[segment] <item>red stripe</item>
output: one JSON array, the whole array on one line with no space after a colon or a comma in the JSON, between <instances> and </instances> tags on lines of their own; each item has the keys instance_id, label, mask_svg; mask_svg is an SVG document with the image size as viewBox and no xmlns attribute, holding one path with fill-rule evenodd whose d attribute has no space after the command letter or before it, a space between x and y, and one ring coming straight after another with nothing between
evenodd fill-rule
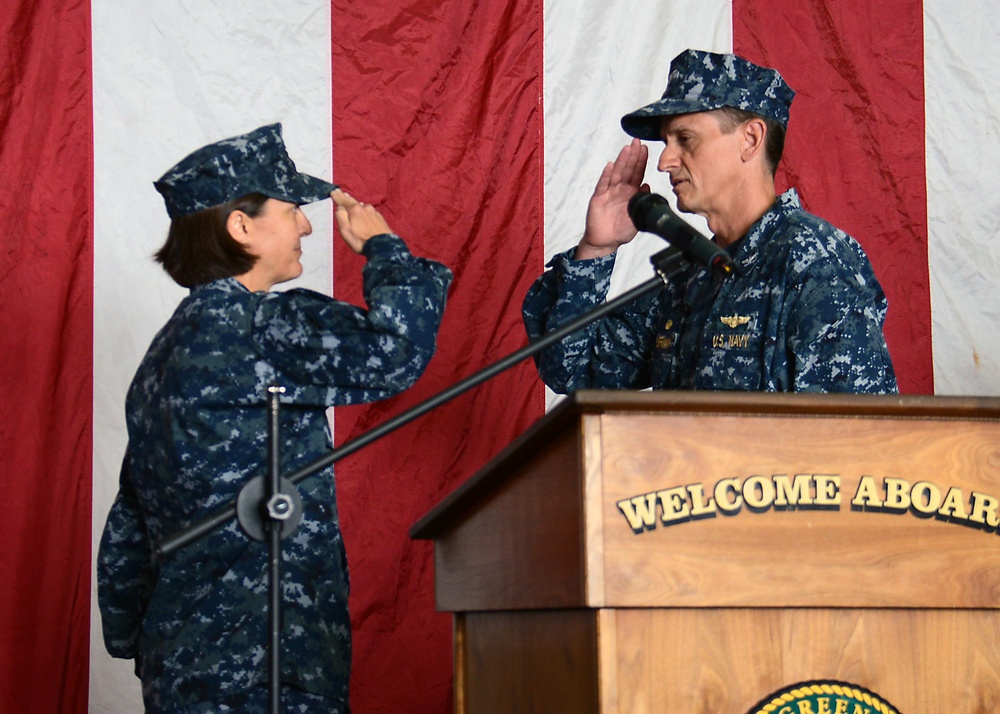
<instances>
[{"instance_id":1,"label":"red stripe","mask_svg":"<svg viewBox=\"0 0 1000 714\"><path fill-rule=\"evenodd\" d=\"M889 298L889 314L885 330L902 392L933 394L933 385L924 140L923 19L922 3L912 0L871 3L864 0L811 0L807 3L790 3L779 0L733 0L734 51L751 60L778 68L797 93L793 105L779 190L792 184L798 188L805 207L853 235L864 247Z\"/></svg>"},{"instance_id":2,"label":"red stripe","mask_svg":"<svg viewBox=\"0 0 1000 714\"><path fill-rule=\"evenodd\" d=\"M350 7L333 5L334 176L349 192L378 206L415 252L445 262L456 274L434 360L417 386L399 398L370 406L336 409L335 435L340 444L519 348L526 342L519 313L521 299L542 265L541 12L539 0L429 1L408 4L404 13L391 0L375 0ZM352 571L352 609L356 641L351 705L358 711L439 712L451 709L451 627L449 615L435 613L431 545L407 540L409 527L457 484L466 479L543 413L543 392L532 365L523 364L336 465L341 512ZM335 249L335 291L338 297L358 301L361 260L338 242Z\"/></svg>"},{"instance_id":3,"label":"red stripe","mask_svg":"<svg viewBox=\"0 0 1000 714\"><path fill-rule=\"evenodd\" d=\"M0 216L4 243L0 277L0 340L4 341L0 388L3 398L0 445L3 462L4 509L0 524L0 576L4 595L0 602L0 712L86 712L89 657L92 430L92 326L93 322L92 219L92 134L89 3L41 2L6 3L0 14Z\"/></svg>"}]
</instances>

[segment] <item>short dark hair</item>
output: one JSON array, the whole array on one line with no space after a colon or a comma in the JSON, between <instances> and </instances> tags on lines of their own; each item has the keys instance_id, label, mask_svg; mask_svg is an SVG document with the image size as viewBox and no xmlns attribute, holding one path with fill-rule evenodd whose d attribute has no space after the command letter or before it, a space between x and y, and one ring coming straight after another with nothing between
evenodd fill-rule
<instances>
[{"instance_id":1,"label":"short dark hair","mask_svg":"<svg viewBox=\"0 0 1000 714\"><path fill-rule=\"evenodd\" d=\"M154 256L174 281L184 287L191 288L216 280L243 274L252 268L258 258L230 236L227 226L228 217L234 211L241 211L253 219L260 214L268 197L260 193L251 193L219 205L174 218L171 222L166 241Z\"/></svg>"},{"instance_id":2,"label":"short dark hair","mask_svg":"<svg viewBox=\"0 0 1000 714\"><path fill-rule=\"evenodd\" d=\"M768 117L738 108L726 106L713 111L717 116L723 133L730 134L739 126L752 119L761 119L766 125L765 151L765 158L772 175L774 174L781 159L783 152L785 137L785 128L777 121Z\"/></svg>"}]
</instances>

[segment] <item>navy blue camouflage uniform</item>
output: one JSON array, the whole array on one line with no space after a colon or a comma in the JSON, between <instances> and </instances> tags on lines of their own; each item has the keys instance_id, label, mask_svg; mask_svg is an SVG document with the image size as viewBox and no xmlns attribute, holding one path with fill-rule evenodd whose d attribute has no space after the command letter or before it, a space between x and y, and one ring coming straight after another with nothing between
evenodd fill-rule
<instances>
[{"instance_id":1,"label":"navy blue camouflage uniform","mask_svg":"<svg viewBox=\"0 0 1000 714\"><path fill-rule=\"evenodd\" d=\"M565 393L584 388L623 389L685 389L896 393L897 383L882 330L887 308L886 298L861 247L850 236L802 209L792 188L779 197L746 234L726 248L741 273L724 279L692 265L660 292L640 299L562 341L534 358L541 377L556 392ZM662 117L731 107L756 114L786 127L794 93L777 71L755 65L735 55L686 50L672 60L667 88L660 99L621 118L622 127L631 137L658 141ZM572 320L605 300L616 255L576 261L573 249L555 257L525 297L522 310L527 333L532 340Z\"/></svg>"},{"instance_id":2,"label":"navy blue camouflage uniform","mask_svg":"<svg viewBox=\"0 0 1000 714\"><path fill-rule=\"evenodd\" d=\"M110 655L135 660L147 712L263 711L267 680L267 545L246 536L235 519L157 563L152 556L159 541L233 501L246 481L267 472L268 390L274 384L284 388L280 418L282 474L293 471L328 453L332 446L327 407L375 401L400 393L418 380L433 354L452 272L436 261L414 257L398 235L373 235L363 246L363 309L306 289L253 293L234 277L197 285L155 337L133 379L125 399L128 442L121 469L119 491L106 521L98 556L98 592L105 643ZM282 686L285 711L347 712L351 656L348 567L339 526L333 469L328 468L298 483L304 516L296 531L282 542L283 565ZM285 201L308 202L327 198L334 185L298 173L285 153L278 124L198 150L169 172L161 184L171 217L184 216L254 190Z\"/></svg>"},{"instance_id":3,"label":"navy blue camouflage uniform","mask_svg":"<svg viewBox=\"0 0 1000 714\"><path fill-rule=\"evenodd\" d=\"M584 388L625 389L696 389L883 393L896 391L896 380L881 329L888 303L862 250L851 237L801 208L794 190L788 190L742 239L727 247L741 274L722 279L694 266L664 290L637 301L568 338L535 358L541 377L554 391L565 393ZM523 302L523 317L529 337L534 339L604 302L616 255L588 260L572 261L573 249L552 259L549 270L535 282Z\"/></svg>"},{"instance_id":4,"label":"navy blue camouflage uniform","mask_svg":"<svg viewBox=\"0 0 1000 714\"><path fill-rule=\"evenodd\" d=\"M129 388L126 405L129 441L121 473L120 490L107 521L100 548L99 583L105 640L114 657L136 658L148 711L165 711L234 693L265 683L266 605L266 545L246 537L234 521L156 565L150 555L158 540L230 503L246 480L263 473L267 463L266 391L272 383L285 387L281 412L283 474L326 454L332 445L325 407L368 402L397 394L414 383L432 356L451 272L436 262L413 257L398 236L374 236L365 246L364 291L368 312L308 290L251 293L232 277L195 288L154 340ZM339 528L332 467L299 483L305 517L294 534L283 542L284 623L282 632L283 682L346 703L350 664L347 564Z\"/></svg>"}]
</instances>

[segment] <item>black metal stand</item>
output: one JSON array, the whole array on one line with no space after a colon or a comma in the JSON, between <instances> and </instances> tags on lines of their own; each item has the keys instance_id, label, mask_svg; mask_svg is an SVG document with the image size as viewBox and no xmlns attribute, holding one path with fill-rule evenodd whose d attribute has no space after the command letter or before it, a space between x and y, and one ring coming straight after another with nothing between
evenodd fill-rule
<instances>
[{"instance_id":1,"label":"black metal stand","mask_svg":"<svg viewBox=\"0 0 1000 714\"><path fill-rule=\"evenodd\" d=\"M650 257L657 275L533 342L333 450L329 453L282 477L280 471L278 403L283 387L271 387L269 402L269 471L262 497L258 498L261 488L256 482L263 477L254 478L245 486L236 502L159 541L156 551L157 558L165 558L236 517L251 537L263 540L258 534L266 534L269 550L269 689L271 712L277 714L280 710L280 632L281 596L280 539L292 532L301 516L301 502L293 485L484 382L642 296L664 287L683 267L684 258L677 249L668 248Z\"/></svg>"},{"instance_id":2,"label":"black metal stand","mask_svg":"<svg viewBox=\"0 0 1000 714\"><path fill-rule=\"evenodd\" d=\"M289 501L281 498L280 489L280 430L279 409L280 393L286 391L281 387L275 386L270 388L269 411L269 467L266 492L266 509L268 517L265 522L268 540L269 628L268 661L269 702L271 712L280 712L280 638L282 593L281 570L281 541L284 521L289 515Z\"/></svg>"},{"instance_id":3,"label":"black metal stand","mask_svg":"<svg viewBox=\"0 0 1000 714\"><path fill-rule=\"evenodd\" d=\"M253 478L240 491L236 504L236 515L241 526L252 539L268 542L268 639L267 656L269 712L280 712L280 636L282 613L281 570L281 540L294 533L302 517L302 503L297 488L286 479L280 477L280 396L286 389L276 385L269 388L268 409L268 471L266 475Z\"/></svg>"}]
</instances>

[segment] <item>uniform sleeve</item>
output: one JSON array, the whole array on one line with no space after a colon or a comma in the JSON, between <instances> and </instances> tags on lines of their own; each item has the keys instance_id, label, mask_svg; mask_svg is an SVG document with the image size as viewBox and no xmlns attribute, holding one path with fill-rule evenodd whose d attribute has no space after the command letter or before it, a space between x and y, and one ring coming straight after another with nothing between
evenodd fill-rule
<instances>
[{"instance_id":1,"label":"uniform sleeve","mask_svg":"<svg viewBox=\"0 0 1000 714\"><path fill-rule=\"evenodd\" d=\"M585 388L614 389L643 388L649 385L650 344L656 307L656 296L637 300L609 316L591 324L537 355L535 362L542 380L557 393L566 393ZM575 248L553 258L548 269L530 288L522 304L522 316L529 339L534 340L582 315L602 303L607 295L615 259L614 255L588 260L571 260Z\"/></svg>"},{"instance_id":2,"label":"uniform sleeve","mask_svg":"<svg viewBox=\"0 0 1000 714\"><path fill-rule=\"evenodd\" d=\"M262 357L279 371L283 384L302 386L302 402L311 401L307 394L319 394L318 401L326 405L368 402L394 395L411 386L423 372L433 355L452 274L443 264L413 256L399 237L388 234L371 238L363 249L368 262L363 270L363 293L367 310L308 290L264 293L253 317L252 328L255 343Z\"/></svg>"},{"instance_id":3,"label":"uniform sleeve","mask_svg":"<svg viewBox=\"0 0 1000 714\"><path fill-rule=\"evenodd\" d=\"M899 390L882 329L887 310L887 300L865 256L858 249L828 256L812 264L802 276L796 306L787 331L789 348L794 360L794 390L810 392L895 393Z\"/></svg>"},{"instance_id":4,"label":"uniform sleeve","mask_svg":"<svg viewBox=\"0 0 1000 714\"><path fill-rule=\"evenodd\" d=\"M138 657L138 643L140 627L155 579L155 570L150 557L150 547L142 517L139 510L128 469L127 452L121 470L119 491L109 513L100 542L97 560L98 600L106 649L114 657L129 659Z\"/></svg>"}]
</instances>

